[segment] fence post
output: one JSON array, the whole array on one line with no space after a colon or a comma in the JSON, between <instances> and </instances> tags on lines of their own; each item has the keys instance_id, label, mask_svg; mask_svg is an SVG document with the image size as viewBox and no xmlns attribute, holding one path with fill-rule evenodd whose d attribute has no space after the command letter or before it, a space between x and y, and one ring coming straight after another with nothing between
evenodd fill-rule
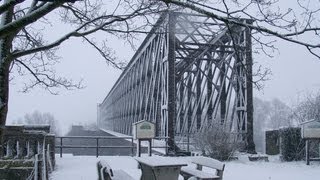
<instances>
[{"instance_id":1,"label":"fence post","mask_svg":"<svg viewBox=\"0 0 320 180\"><path fill-rule=\"evenodd\" d=\"M99 155L99 138L97 136L96 141L96 157L100 156Z\"/></svg>"},{"instance_id":2,"label":"fence post","mask_svg":"<svg viewBox=\"0 0 320 180\"><path fill-rule=\"evenodd\" d=\"M62 148L63 142L62 144L63 138L64 137L60 137L60 159L62 156Z\"/></svg>"},{"instance_id":3,"label":"fence post","mask_svg":"<svg viewBox=\"0 0 320 180\"><path fill-rule=\"evenodd\" d=\"M309 140L308 139L304 142L306 143L305 147L306 153L306 164L309 165L310 165L310 160L309 147L310 149L309 144Z\"/></svg>"}]
</instances>

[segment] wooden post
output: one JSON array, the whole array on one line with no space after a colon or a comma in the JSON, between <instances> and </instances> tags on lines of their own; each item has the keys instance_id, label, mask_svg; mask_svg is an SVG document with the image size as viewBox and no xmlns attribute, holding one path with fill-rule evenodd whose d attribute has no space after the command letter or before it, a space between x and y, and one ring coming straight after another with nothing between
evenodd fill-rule
<instances>
[{"instance_id":1,"label":"wooden post","mask_svg":"<svg viewBox=\"0 0 320 180\"><path fill-rule=\"evenodd\" d=\"M151 156L152 156L152 146L151 139L148 139L148 145L149 143L148 150L148 155Z\"/></svg>"}]
</instances>

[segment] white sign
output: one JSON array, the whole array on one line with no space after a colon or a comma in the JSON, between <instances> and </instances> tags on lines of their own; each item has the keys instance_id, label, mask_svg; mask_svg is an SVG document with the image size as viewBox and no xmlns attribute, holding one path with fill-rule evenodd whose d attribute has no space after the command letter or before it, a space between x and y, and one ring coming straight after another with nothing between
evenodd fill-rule
<instances>
[{"instance_id":1,"label":"white sign","mask_svg":"<svg viewBox=\"0 0 320 180\"><path fill-rule=\"evenodd\" d=\"M312 121L304 123L301 130L303 131L301 133L302 137L303 138L320 138L320 122L318 121Z\"/></svg>"},{"instance_id":2,"label":"white sign","mask_svg":"<svg viewBox=\"0 0 320 180\"><path fill-rule=\"evenodd\" d=\"M155 137L155 124L151 122L144 120L134 123L133 124L133 138L136 139L151 139Z\"/></svg>"}]
</instances>

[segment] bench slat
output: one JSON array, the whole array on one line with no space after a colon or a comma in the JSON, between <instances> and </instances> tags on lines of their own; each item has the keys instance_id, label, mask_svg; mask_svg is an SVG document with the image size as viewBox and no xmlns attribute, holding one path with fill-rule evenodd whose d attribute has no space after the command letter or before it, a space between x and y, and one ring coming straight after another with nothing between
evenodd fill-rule
<instances>
[{"instance_id":1,"label":"bench slat","mask_svg":"<svg viewBox=\"0 0 320 180\"><path fill-rule=\"evenodd\" d=\"M181 170L182 173L188 174L192 176L196 176L197 178L204 179L219 179L220 177L212 173L210 173L202 171L189 167L182 167Z\"/></svg>"},{"instance_id":2,"label":"bench slat","mask_svg":"<svg viewBox=\"0 0 320 180\"><path fill-rule=\"evenodd\" d=\"M132 177L124 171L122 170L115 170L113 171L114 175L112 178L112 180L133 180L134 178Z\"/></svg>"},{"instance_id":3,"label":"bench slat","mask_svg":"<svg viewBox=\"0 0 320 180\"><path fill-rule=\"evenodd\" d=\"M106 161L100 160L97 164L99 179L100 180L104 179L119 180L134 180L134 178L132 177L124 171L120 169L118 170L112 170L110 166Z\"/></svg>"},{"instance_id":4,"label":"bench slat","mask_svg":"<svg viewBox=\"0 0 320 180\"><path fill-rule=\"evenodd\" d=\"M217 169L219 170L223 170L224 168L224 163L221 162L215 159L214 159L207 157L200 156L197 156L193 157L191 162L195 164L197 164L211 168Z\"/></svg>"}]
</instances>

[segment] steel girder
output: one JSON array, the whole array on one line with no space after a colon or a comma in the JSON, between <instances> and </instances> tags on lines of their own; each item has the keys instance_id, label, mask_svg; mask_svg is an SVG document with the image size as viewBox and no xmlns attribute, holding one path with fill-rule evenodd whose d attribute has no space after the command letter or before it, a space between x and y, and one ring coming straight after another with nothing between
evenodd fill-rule
<instances>
[{"instance_id":1,"label":"steel girder","mask_svg":"<svg viewBox=\"0 0 320 180\"><path fill-rule=\"evenodd\" d=\"M169 12L162 15L131 60L107 96L98 107L98 119L99 127L130 135L132 123L145 119L156 123L157 136L164 136L169 137L169 147L174 148L174 136L183 136L212 127L213 124L219 124L229 131L237 134L246 133L248 128L252 128L252 76L251 72L252 64L250 30L246 28L233 25L227 25L217 20L200 15L178 12Z\"/></svg>"}]
</instances>

